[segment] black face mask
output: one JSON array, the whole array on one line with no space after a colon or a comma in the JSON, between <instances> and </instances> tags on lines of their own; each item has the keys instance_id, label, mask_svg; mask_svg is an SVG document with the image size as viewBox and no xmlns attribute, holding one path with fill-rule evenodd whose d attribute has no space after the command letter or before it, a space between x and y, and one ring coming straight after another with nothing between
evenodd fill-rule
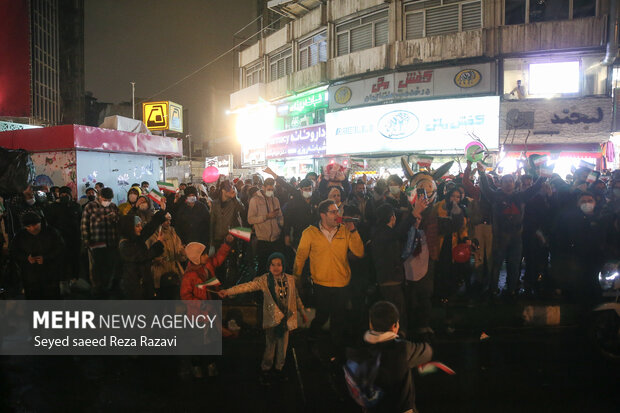
<instances>
[{"instance_id":1,"label":"black face mask","mask_svg":"<svg viewBox=\"0 0 620 413\"><path fill-rule=\"evenodd\" d=\"M89 201L93 201L97 198L93 195L89 195L88 198Z\"/></svg>"},{"instance_id":2,"label":"black face mask","mask_svg":"<svg viewBox=\"0 0 620 413\"><path fill-rule=\"evenodd\" d=\"M59 198L59 202L65 204L69 202L69 197L67 196L62 196Z\"/></svg>"}]
</instances>

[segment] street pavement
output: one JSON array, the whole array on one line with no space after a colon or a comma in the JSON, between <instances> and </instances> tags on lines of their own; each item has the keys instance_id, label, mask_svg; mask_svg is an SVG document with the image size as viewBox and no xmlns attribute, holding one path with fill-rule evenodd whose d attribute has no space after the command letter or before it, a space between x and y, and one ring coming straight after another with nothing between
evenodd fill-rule
<instances>
[{"instance_id":1,"label":"street pavement","mask_svg":"<svg viewBox=\"0 0 620 413\"><path fill-rule=\"evenodd\" d=\"M88 411L93 412L127 411L140 412L360 412L359 408L349 399L341 381L341 374L329 375L330 366L312 351L303 329L292 334L285 369L288 380L263 387L258 380L259 366L263 348L263 335L260 329L245 328L239 338L224 340L224 354L217 359L219 376L194 379L184 367L190 361L181 357L0 357L0 411L12 412ZM526 326L515 321L511 316L523 306L518 304L453 308L451 312L462 315L446 331L437 323L433 360L441 361L456 371L454 376L439 372L422 376L415 374L417 401L420 412L617 412L620 405L620 367L601 360L591 349L579 323L564 322L558 325ZM513 322L499 322L496 315L509 314ZM496 322L485 323L485 312L491 321L495 315ZM445 310L435 308L436 315ZM489 338L481 340L483 331ZM477 314L472 319L465 314Z\"/></svg>"}]
</instances>

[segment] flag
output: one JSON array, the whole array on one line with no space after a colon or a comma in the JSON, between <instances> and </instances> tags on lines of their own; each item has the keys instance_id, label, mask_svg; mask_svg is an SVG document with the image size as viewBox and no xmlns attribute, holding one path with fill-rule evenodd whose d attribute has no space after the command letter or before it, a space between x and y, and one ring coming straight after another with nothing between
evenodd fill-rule
<instances>
[{"instance_id":1,"label":"flag","mask_svg":"<svg viewBox=\"0 0 620 413\"><path fill-rule=\"evenodd\" d=\"M154 189L153 189L148 193L148 197L154 202L161 206L162 200L164 198L163 194L158 191Z\"/></svg>"},{"instance_id":2,"label":"flag","mask_svg":"<svg viewBox=\"0 0 620 413\"><path fill-rule=\"evenodd\" d=\"M544 155L534 159L534 165L536 166L540 166L547 162L549 159L550 158L546 155Z\"/></svg>"},{"instance_id":3,"label":"flag","mask_svg":"<svg viewBox=\"0 0 620 413\"><path fill-rule=\"evenodd\" d=\"M540 176L544 177L549 178L553 175L554 167L553 163L552 165L545 164L540 167Z\"/></svg>"},{"instance_id":4,"label":"flag","mask_svg":"<svg viewBox=\"0 0 620 413\"><path fill-rule=\"evenodd\" d=\"M456 374L454 370L444 364L440 362L429 362L418 366L418 370L421 375L436 372L438 368L447 374L452 375Z\"/></svg>"},{"instance_id":5,"label":"flag","mask_svg":"<svg viewBox=\"0 0 620 413\"><path fill-rule=\"evenodd\" d=\"M179 189L174 184L164 181L157 181L156 183L160 190L175 193Z\"/></svg>"},{"instance_id":6,"label":"flag","mask_svg":"<svg viewBox=\"0 0 620 413\"><path fill-rule=\"evenodd\" d=\"M216 287L221 285L221 283L216 277L212 277L206 281L196 285L200 288L203 289L207 287Z\"/></svg>"},{"instance_id":7,"label":"flag","mask_svg":"<svg viewBox=\"0 0 620 413\"><path fill-rule=\"evenodd\" d=\"M249 228L240 227L236 227L229 230L229 233L235 237L245 241L249 242L251 238L251 229Z\"/></svg>"},{"instance_id":8,"label":"flag","mask_svg":"<svg viewBox=\"0 0 620 413\"><path fill-rule=\"evenodd\" d=\"M480 337L480 339L481 341L486 340L490 338L491 337L484 332L483 331Z\"/></svg>"},{"instance_id":9,"label":"flag","mask_svg":"<svg viewBox=\"0 0 620 413\"><path fill-rule=\"evenodd\" d=\"M600 173L596 171L591 171L587 177L586 182L589 184L593 183L597 180L598 180Z\"/></svg>"}]
</instances>

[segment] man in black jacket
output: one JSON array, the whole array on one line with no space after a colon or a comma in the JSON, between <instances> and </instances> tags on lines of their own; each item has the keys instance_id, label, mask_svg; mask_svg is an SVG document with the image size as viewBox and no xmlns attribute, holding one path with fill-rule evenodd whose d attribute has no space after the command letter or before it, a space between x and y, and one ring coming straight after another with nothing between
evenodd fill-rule
<instances>
[{"instance_id":1,"label":"man in black jacket","mask_svg":"<svg viewBox=\"0 0 620 413\"><path fill-rule=\"evenodd\" d=\"M209 245L209 237L210 213L208 208L203 202L197 202L197 191L195 187L187 187L185 190L185 199L177 201L181 203L173 214L173 225L184 245L190 242L199 242L205 245Z\"/></svg>"},{"instance_id":2,"label":"man in black jacket","mask_svg":"<svg viewBox=\"0 0 620 413\"><path fill-rule=\"evenodd\" d=\"M316 206L312 204L313 189L312 182L308 179L303 179L299 184L297 189L293 195L293 199L286 204L283 208L284 220L284 225L283 229L285 244L296 249L303 231L310 225L316 222Z\"/></svg>"},{"instance_id":3,"label":"man in black jacket","mask_svg":"<svg viewBox=\"0 0 620 413\"><path fill-rule=\"evenodd\" d=\"M78 278L79 268L80 245L80 230L82 210L79 204L72 199L72 193L70 187L64 186L59 189L59 197L58 202L50 203L47 209L46 213L48 224L59 232L65 242L65 248L63 252L63 259L61 264L62 272L61 277L66 280Z\"/></svg>"},{"instance_id":4,"label":"man in black jacket","mask_svg":"<svg viewBox=\"0 0 620 413\"><path fill-rule=\"evenodd\" d=\"M31 211L23 214L21 220L22 228L15 236L10 245L11 256L20 267L25 298L31 300L49 300L60 299L60 279L58 270L64 246L61 236L52 228L42 226L41 219L37 213Z\"/></svg>"}]
</instances>

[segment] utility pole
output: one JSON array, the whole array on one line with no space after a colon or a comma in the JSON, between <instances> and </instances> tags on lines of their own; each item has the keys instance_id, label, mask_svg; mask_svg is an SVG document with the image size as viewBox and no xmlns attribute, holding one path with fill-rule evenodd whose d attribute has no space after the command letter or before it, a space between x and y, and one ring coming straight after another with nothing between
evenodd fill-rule
<instances>
[{"instance_id":1,"label":"utility pole","mask_svg":"<svg viewBox=\"0 0 620 413\"><path fill-rule=\"evenodd\" d=\"M130 82L132 86L132 118L135 119L135 82Z\"/></svg>"}]
</instances>

